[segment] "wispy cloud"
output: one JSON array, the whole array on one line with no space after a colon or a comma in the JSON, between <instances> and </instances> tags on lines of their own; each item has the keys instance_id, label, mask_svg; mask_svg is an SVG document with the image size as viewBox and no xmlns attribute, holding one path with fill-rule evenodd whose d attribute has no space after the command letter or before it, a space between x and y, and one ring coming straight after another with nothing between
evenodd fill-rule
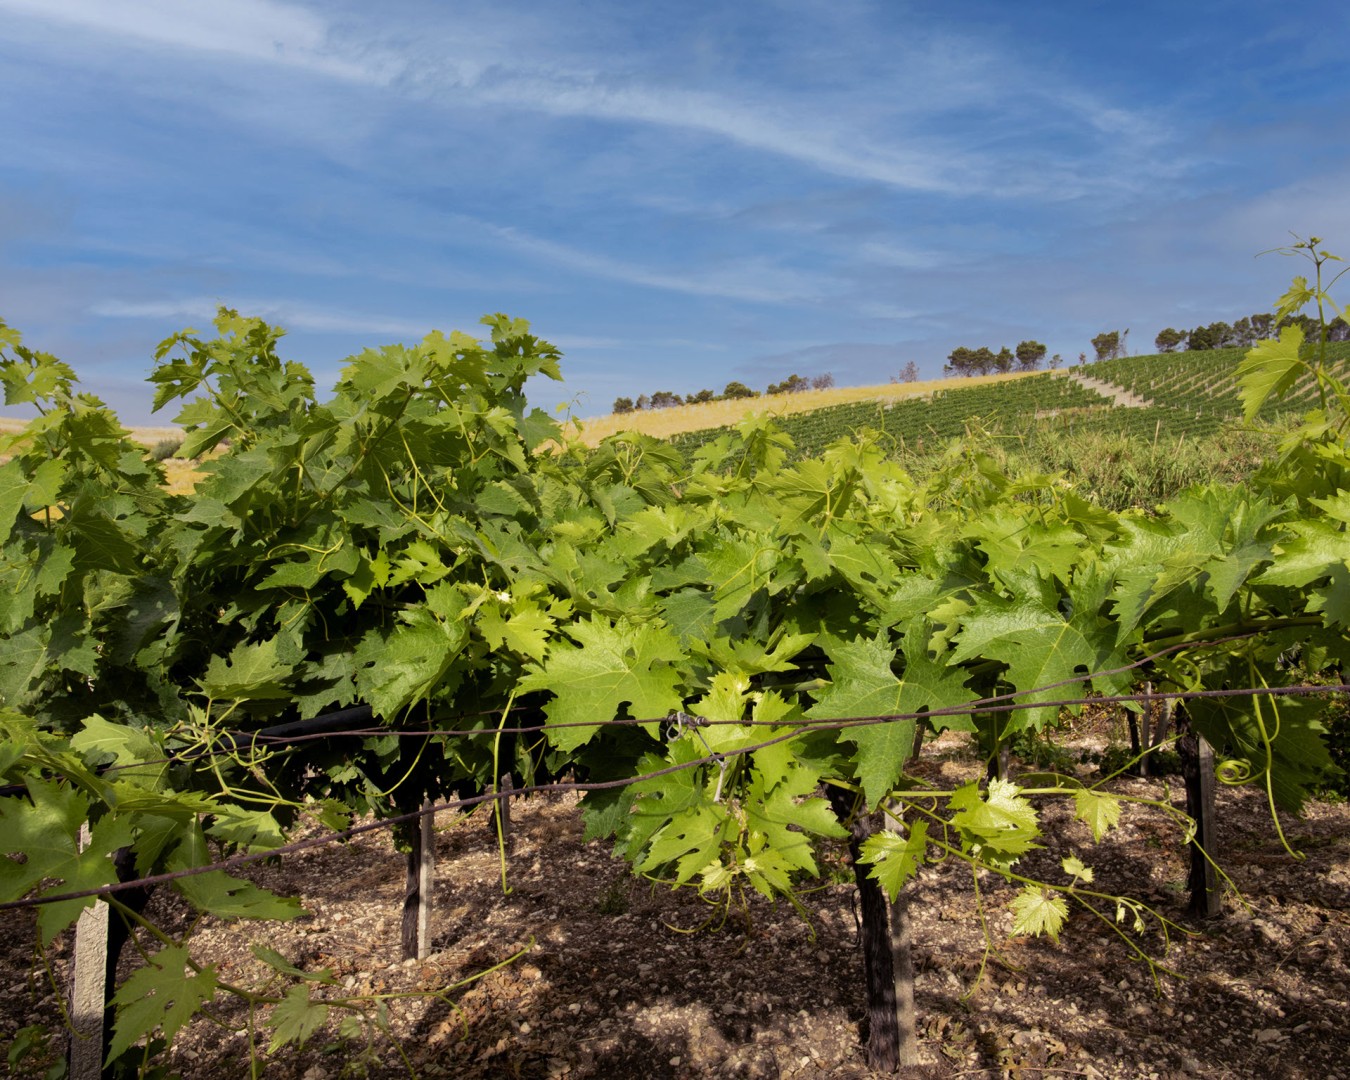
<instances>
[{"instance_id":1,"label":"wispy cloud","mask_svg":"<svg viewBox=\"0 0 1350 1080\"><path fill-rule=\"evenodd\" d=\"M89 31L176 49L186 49L304 68L330 76L368 81L377 77L379 67L369 58L363 63L353 63L334 53L328 45L328 21L306 8L267 0L233 0L228 4L184 4L169 0L123 0L115 5L97 0L0 0L0 9Z\"/></svg>"},{"instance_id":2,"label":"wispy cloud","mask_svg":"<svg viewBox=\"0 0 1350 1080\"><path fill-rule=\"evenodd\" d=\"M89 313L103 318L124 319L190 319L209 324L221 305L231 306L245 314L277 323L286 328L324 333L391 335L419 340L434 328L442 328L476 326L476 320L464 319L451 323L441 318L432 318L422 321L399 317L319 308L295 302L250 298L224 299L198 296L148 301L103 301L90 306Z\"/></svg>"},{"instance_id":3,"label":"wispy cloud","mask_svg":"<svg viewBox=\"0 0 1350 1080\"><path fill-rule=\"evenodd\" d=\"M206 327L220 298L293 330L288 348L308 361L382 340L416 340L432 326L474 331L481 310L519 312L575 357L579 383L632 395L659 383L680 392L724 382L742 365L838 362L837 373L911 359L935 371L951 347L1035 338L1074 357L1101 328L1130 325L1141 341L1162 326L1256 309L1286 265L1243 257L1311 227L1336 244L1347 230L1347 97L1327 44L1341 24L1248 4L1176 10L1166 40L1126 9L972 2L957 9L869 0L691 0L677 8L603 0L566 6L542 0L390 0L384 5L277 0L187 4L164 0L0 0L0 57L14 87L0 98L0 140L19 149L0 176L0 313L31 336L105 370L140 371L148 346L176 324ZM1273 27L1314 48L1269 61Z\"/></svg>"},{"instance_id":4,"label":"wispy cloud","mask_svg":"<svg viewBox=\"0 0 1350 1080\"><path fill-rule=\"evenodd\" d=\"M861 87L853 83L802 92L782 78L726 72L699 87L644 75L639 60L657 45L632 43L619 57L581 48L562 56L523 34L513 37L498 13L464 12L462 26L433 23L425 29L432 42L391 41L327 19L321 10L275 0L239 0L229 5L180 5L170 0L132 0L112 6L97 0L0 0L0 9L152 45L292 68L420 99L450 111L510 108L544 115L677 130L705 136L750 153L771 155L828 175L906 191L953 196L1072 198L1088 190L1129 186L1129 176L1082 167L1072 150L1025 163L1016 151L962 136L972 122L1001 127L1052 122L1079 139L1109 135L1102 158L1131 157L1151 176L1157 167L1177 168L1177 155L1143 155L1169 138L1157 116L1099 100L1082 88L1064 83L973 35L936 34L917 25L898 55L881 54L855 25L843 51L876 69L880 79ZM805 37L788 40L786 62L810 67L822 62L822 43ZM575 17L553 15L558 28ZM931 122L944 114L951 124Z\"/></svg>"},{"instance_id":5,"label":"wispy cloud","mask_svg":"<svg viewBox=\"0 0 1350 1080\"><path fill-rule=\"evenodd\" d=\"M475 222L476 226L518 251L569 269L605 279L690 295L720 297L759 303L782 304L806 300L819 300L824 294L824 280L776 264L764 256L728 260L718 265L696 265L679 272L658 270L630 261L548 240L514 228Z\"/></svg>"}]
</instances>

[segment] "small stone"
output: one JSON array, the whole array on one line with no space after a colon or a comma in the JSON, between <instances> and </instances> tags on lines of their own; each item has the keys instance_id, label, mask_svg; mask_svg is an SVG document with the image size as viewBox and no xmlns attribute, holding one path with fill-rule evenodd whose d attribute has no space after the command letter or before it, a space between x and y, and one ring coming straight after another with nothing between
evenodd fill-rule
<instances>
[{"instance_id":1,"label":"small stone","mask_svg":"<svg viewBox=\"0 0 1350 1080\"><path fill-rule=\"evenodd\" d=\"M578 1003L573 1003L568 1005L568 1012L575 1016L580 1013L582 1006Z\"/></svg>"},{"instance_id":2,"label":"small stone","mask_svg":"<svg viewBox=\"0 0 1350 1080\"><path fill-rule=\"evenodd\" d=\"M1256 1040L1260 1043L1267 1043L1279 1040L1283 1037L1283 1032L1279 1029L1269 1028L1260 1030L1256 1032Z\"/></svg>"},{"instance_id":3,"label":"small stone","mask_svg":"<svg viewBox=\"0 0 1350 1080\"><path fill-rule=\"evenodd\" d=\"M682 1057L677 1055L669 1059L669 1065L673 1067L677 1067L681 1065L682 1061Z\"/></svg>"},{"instance_id":4,"label":"small stone","mask_svg":"<svg viewBox=\"0 0 1350 1080\"><path fill-rule=\"evenodd\" d=\"M519 1033L522 1035L528 1035L532 1029L528 1022L522 1022L519 1028Z\"/></svg>"}]
</instances>

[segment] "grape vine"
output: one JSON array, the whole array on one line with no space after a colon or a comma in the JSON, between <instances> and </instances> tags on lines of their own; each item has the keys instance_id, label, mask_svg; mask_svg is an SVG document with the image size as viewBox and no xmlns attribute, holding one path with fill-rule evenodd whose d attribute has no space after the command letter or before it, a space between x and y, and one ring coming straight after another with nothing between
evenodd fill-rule
<instances>
[{"instance_id":1,"label":"grape vine","mask_svg":"<svg viewBox=\"0 0 1350 1080\"><path fill-rule=\"evenodd\" d=\"M1278 822L1332 766L1303 674L1342 667L1350 649L1350 394L1297 326L1252 350L1238 372L1247 416L1295 385L1316 384L1319 406L1248 486L1191 488L1156 510L1105 511L1052 475L1006 475L984 456L956 457L919 483L866 431L798 461L784 432L756 417L691 452L630 432L588 451L523 397L528 377L559 377L558 352L520 320L490 315L488 341L455 332L353 356L324 400L304 366L280 358L280 330L222 308L211 339L187 329L160 344L151 376L157 409L178 400L186 455L205 455L204 478L189 497L165 493L162 473L67 367L0 323L0 374L8 404L32 403L39 417L0 444L0 719L0 778L26 791L0 800L0 902L36 902L43 947L72 924L97 890L161 947L117 992L112 1051L142 1062L222 993L270 1008L271 1050L312 1033L339 999L315 996L325 980L263 956L279 979L259 990L225 984L216 969L119 900L114 851L131 851L135 877L161 876L199 911L223 918L291 919L300 906L221 870L221 858L284 851L299 821L341 833L367 812L405 827L429 796L446 804L488 799L506 768L528 789L570 772L581 789L588 838L610 838L635 868L731 905L750 892L799 904L799 883L819 874L818 845L847 837L858 819L885 808L892 826L859 841L864 873L895 898L925 863L951 858L1015 884L1014 932L1058 937L1072 903L1091 913L1152 966L1176 925L1138 900L1094 891L1090 862L1065 855L1056 882L1024 877L1017 861L1042 840L1038 802L1070 798L1084 838L1099 839L1117 822L1122 797L1058 774L932 790L906 772L921 739L950 728L972 732L992 762L1011 737L1043 730L1090 692L1131 701L1138 680L1185 696L1188 722L1226 755L1221 778L1262 785ZM256 733L356 705L371 709L371 723L336 737L281 743ZM1334 311L1317 239L1290 249L1313 259L1316 282L1296 281L1279 312ZM1186 815L1156 802L1186 837Z\"/></svg>"}]
</instances>

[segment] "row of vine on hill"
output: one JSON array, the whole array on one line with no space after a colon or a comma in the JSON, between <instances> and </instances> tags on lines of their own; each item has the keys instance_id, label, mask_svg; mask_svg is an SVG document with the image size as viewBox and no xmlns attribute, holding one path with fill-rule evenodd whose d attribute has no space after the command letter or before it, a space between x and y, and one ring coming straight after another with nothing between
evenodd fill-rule
<instances>
[{"instance_id":1,"label":"row of vine on hill","mask_svg":"<svg viewBox=\"0 0 1350 1080\"><path fill-rule=\"evenodd\" d=\"M1241 375L1248 415L1310 371L1324 403L1248 486L1192 488L1160 508L1114 513L1086 501L1055 476L1002 474L987 457L965 455L918 483L865 432L791 465L787 437L756 418L691 454L631 433L586 450L523 398L528 377L559 377L557 350L505 315L488 317L489 342L458 333L353 356L325 399L304 366L280 358L278 329L222 308L210 339L184 330L155 350L155 409L180 400L185 456L205 455L204 477L191 495L168 495L161 471L59 359L31 349L0 322L0 373L8 404L32 403L39 417L0 446L0 776L27 794L0 799L0 902L55 897L114 884L113 851L130 848L139 875L209 866L224 852L276 850L302 820L341 830L356 814L403 814L432 797L490 790L506 766L525 783L570 772L583 781L649 777L584 797L587 836L612 837L634 866L731 903L746 890L794 901L798 882L818 874L817 844L848 832L822 791L843 792L856 814L887 804L905 825L869 839L863 855L893 897L927 860L956 857L1016 882L1015 931L1057 935L1072 903L1084 905L1144 953L1145 906L1092 891L1090 866L1069 857L1059 882L1020 878L1013 866L1040 838L1037 803L1009 780L932 792L905 775L917 731L972 730L991 754L1004 739L1054 723L1060 698L1127 693L1143 677L1172 690L1286 686L1350 658L1350 451L1345 438L1350 396L1292 329L1252 350ZM335 1006L315 980L260 952L291 989L233 987L183 939L151 927L163 947L121 987L110 1055L145 1062L222 992L242 996L272 1024L272 1048L307 1037ZM1261 783L1275 805L1295 810L1331 764L1319 735L1318 702L1296 698L1192 701L1191 722L1233 761L1224 774ZM289 919L300 905L216 869L172 882L196 909L223 918ZM283 747L251 745L246 733L355 703L373 708L377 733ZM1100 838L1120 815L1118 797L1060 775L1035 789L1072 798L1084 837ZM90 896L40 903L37 918L44 948L93 901ZM1280 313L1329 304L1315 241L1316 283L1295 282Z\"/></svg>"}]
</instances>

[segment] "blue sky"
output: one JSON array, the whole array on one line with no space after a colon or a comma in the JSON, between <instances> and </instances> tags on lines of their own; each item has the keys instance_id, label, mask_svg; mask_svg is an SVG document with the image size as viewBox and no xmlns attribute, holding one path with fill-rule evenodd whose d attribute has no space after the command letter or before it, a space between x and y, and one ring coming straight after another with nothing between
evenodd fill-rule
<instances>
[{"instance_id":1,"label":"blue sky","mask_svg":"<svg viewBox=\"0 0 1350 1080\"><path fill-rule=\"evenodd\" d=\"M486 311L522 316L564 351L565 385L531 386L532 402L548 409L569 400L581 416L608 412L614 397L831 372L840 384L884 382L910 360L935 377L951 348L1037 340L1073 359L1100 330L1130 328L1133 351L1150 351L1156 331L1268 310L1296 267L1261 251L1313 230L1350 255L1350 85L1344 76L1350 5L1338 3L854 2L411 2L0 0L0 313L32 346L59 354L129 423L152 422L146 377L154 344L187 324L205 330L219 302L286 326L285 352L330 384L345 357L367 346L418 339L431 328L473 330Z\"/></svg>"}]
</instances>

